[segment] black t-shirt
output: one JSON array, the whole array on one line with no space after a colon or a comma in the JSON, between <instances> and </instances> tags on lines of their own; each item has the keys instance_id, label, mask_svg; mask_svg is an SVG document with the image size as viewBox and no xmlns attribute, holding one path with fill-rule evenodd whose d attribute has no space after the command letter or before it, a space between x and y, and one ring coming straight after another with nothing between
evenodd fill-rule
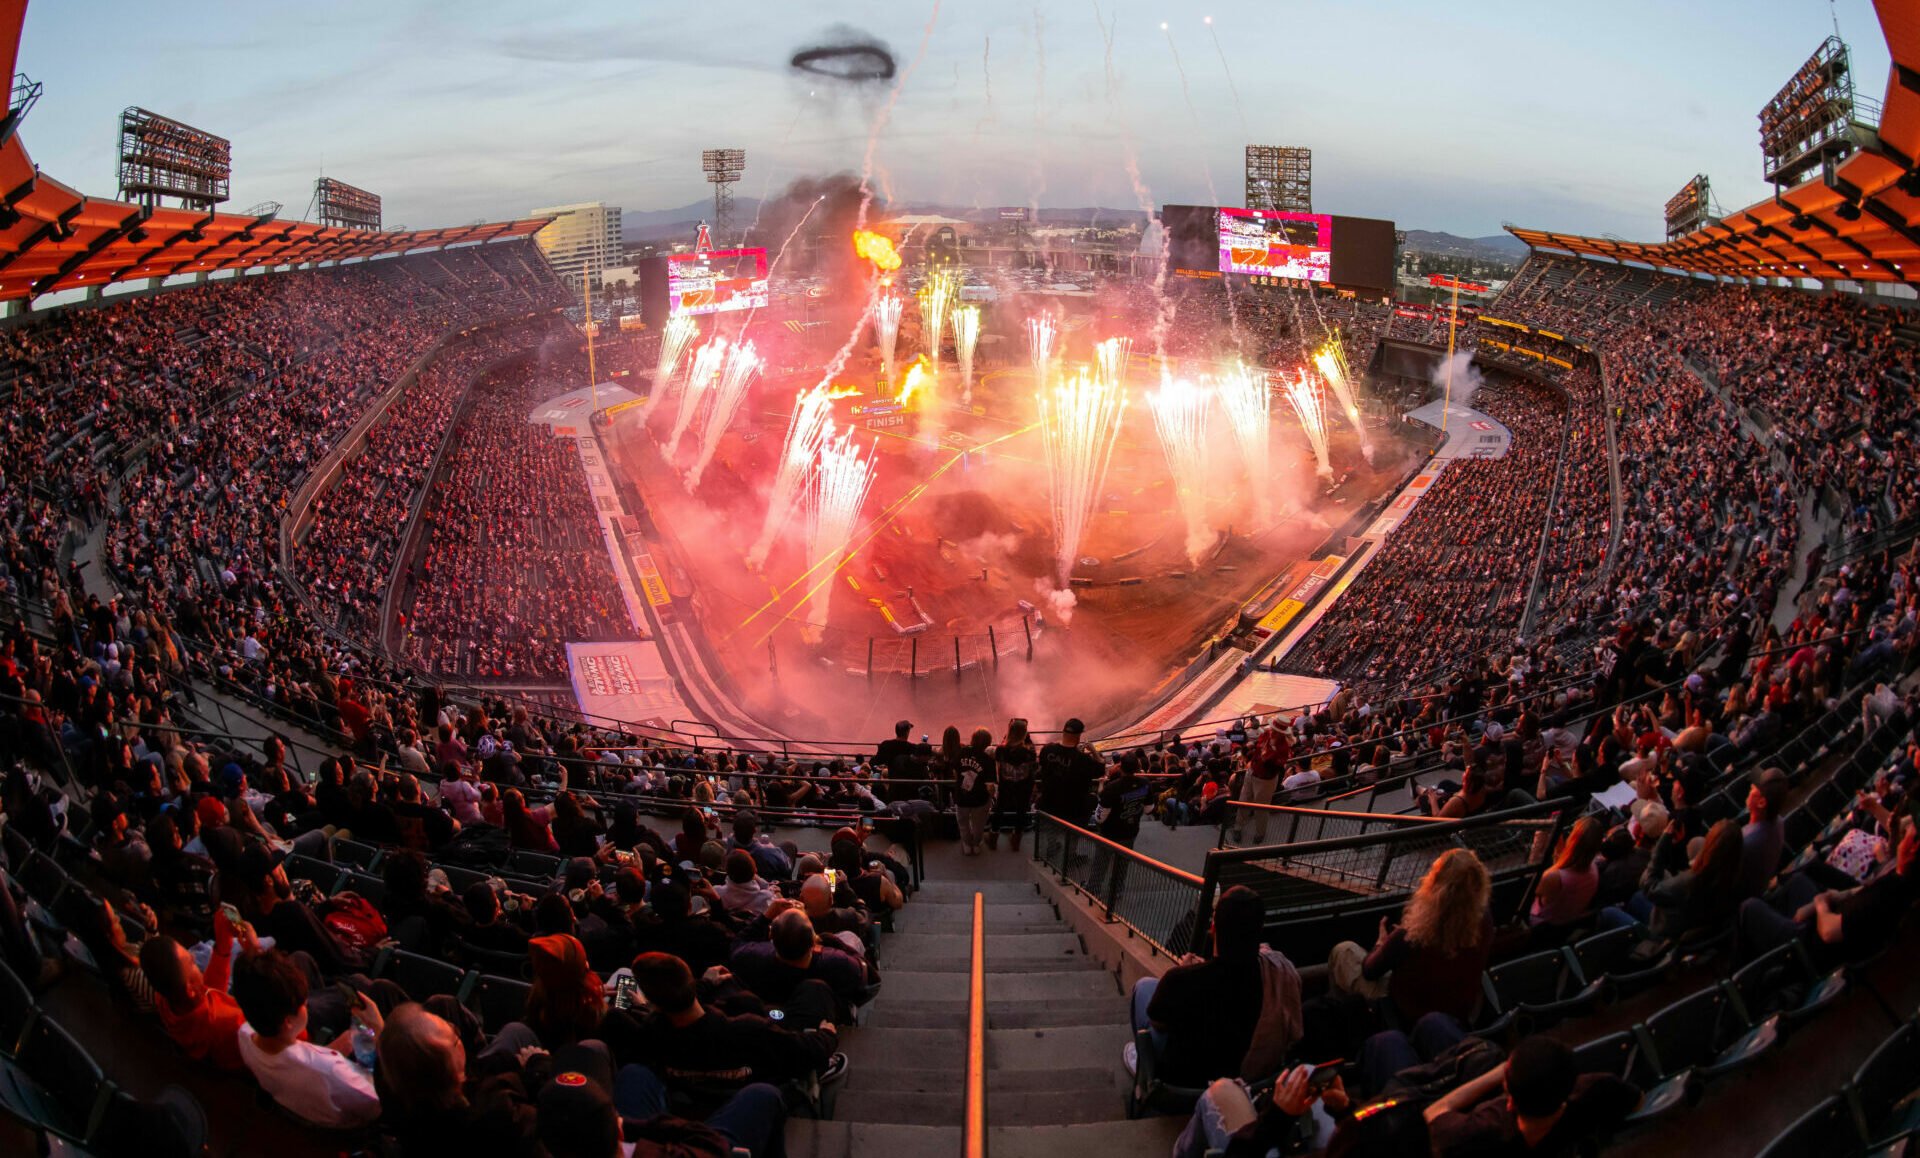
<instances>
[{"instance_id":1,"label":"black t-shirt","mask_svg":"<svg viewBox=\"0 0 1920 1158\"><path fill-rule=\"evenodd\" d=\"M1202 963L1173 967L1162 977L1149 1003L1148 1018L1166 1032L1166 1046L1159 1060L1159 1073L1168 1084L1198 1088L1217 1078L1238 1075L1260 1013L1263 992L1258 956L1242 961L1209 960Z\"/></svg>"},{"instance_id":2,"label":"black t-shirt","mask_svg":"<svg viewBox=\"0 0 1920 1158\"><path fill-rule=\"evenodd\" d=\"M994 751L998 766L996 770L1002 796L1029 799L1032 793L1037 764L1035 749L1026 745L1015 746L1001 745Z\"/></svg>"},{"instance_id":3,"label":"black t-shirt","mask_svg":"<svg viewBox=\"0 0 1920 1158\"><path fill-rule=\"evenodd\" d=\"M1857 959L1875 952L1890 938L1915 896L1914 880L1890 870L1831 906L1842 919L1842 950L1849 959Z\"/></svg>"},{"instance_id":4,"label":"black t-shirt","mask_svg":"<svg viewBox=\"0 0 1920 1158\"><path fill-rule=\"evenodd\" d=\"M1537 1146L1529 1147L1521 1132L1504 1090L1498 1090L1468 1111L1442 1114L1429 1125L1434 1155L1441 1158L1548 1158L1574 1154L1583 1140L1621 1120L1637 1106L1642 1093L1630 1083L1608 1074L1585 1074L1578 1079L1561 1118Z\"/></svg>"},{"instance_id":5,"label":"black t-shirt","mask_svg":"<svg viewBox=\"0 0 1920 1158\"><path fill-rule=\"evenodd\" d=\"M983 753L968 748L951 760L955 787L955 801L961 807L984 807L991 801L990 788L995 779L994 762Z\"/></svg>"},{"instance_id":6,"label":"black t-shirt","mask_svg":"<svg viewBox=\"0 0 1920 1158\"><path fill-rule=\"evenodd\" d=\"M1098 759L1077 747L1051 742L1037 753L1038 808L1074 823L1082 823L1087 815L1094 785L1102 770Z\"/></svg>"},{"instance_id":7,"label":"black t-shirt","mask_svg":"<svg viewBox=\"0 0 1920 1158\"><path fill-rule=\"evenodd\" d=\"M1099 791L1099 804L1105 811L1105 816L1100 825L1099 833L1112 839L1129 840L1137 836L1147 800L1151 791L1149 782L1137 777L1127 779L1117 779L1107 782Z\"/></svg>"}]
</instances>

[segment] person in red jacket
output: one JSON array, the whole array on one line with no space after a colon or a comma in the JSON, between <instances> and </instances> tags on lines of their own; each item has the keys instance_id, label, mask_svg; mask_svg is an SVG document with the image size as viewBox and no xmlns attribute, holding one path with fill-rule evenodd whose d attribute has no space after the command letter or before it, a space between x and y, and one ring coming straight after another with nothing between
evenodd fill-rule
<instances>
[{"instance_id":1,"label":"person in red jacket","mask_svg":"<svg viewBox=\"0 0 1920 1158\"><path fill-rule=\"evenodd\" d=\"M165 1032L191 1058L208 1061L223 1070L236 1071L244 1068L236 1037L245 1018L233 997L227 992L231 970L233 945L237 937L243 953L250 956L261 952L251 926L243 923L236 930L222 910L216 910L214 947L207 970L201 971L190 952L173 938L163 935L150 938L140 947L141 966L157 995L156 1008Z\"/></svg>"}]
</instances>

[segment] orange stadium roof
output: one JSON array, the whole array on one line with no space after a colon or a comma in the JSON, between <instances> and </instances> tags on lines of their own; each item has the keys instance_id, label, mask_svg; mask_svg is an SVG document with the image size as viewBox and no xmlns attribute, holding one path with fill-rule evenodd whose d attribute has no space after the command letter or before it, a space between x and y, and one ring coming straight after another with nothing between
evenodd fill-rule
<instances>
[{"instance_id":1,"label":"orange stadium roof","mask_svg":"<svg viewBox=\"0 0 1920 1158\"><path fill-rule=\"evenodd\" d=\"M1920 153L1920 7L1909 0L1874 0L1892 59L1876 142L1844 159L1837 167L1831 186L1818 177L1668 243L1639 243L1510 226L1508 231L1531 246L1646 265L1673 271L1739 277L1788 277L1920 284L1920 198L1902 190L1898 183L1915 169Z\"/></svg>"},{"instance_id":2,"label":"orange stadium roof","mask_svg":"<svg viewBox=\"0 0 1920 1158\"><path fill-rule=\"evenodd\" d=\"M18 135L17 110L9 109L0 120L0 273L0 302L139 279L375 257L459 244L529 237L548 222L542 218L403 232L351 230L245 214L141 206L86 196L37 170ZM0 59L13 77L26 5L24 0L0 0Z\"/></svg>"}]
</instances>

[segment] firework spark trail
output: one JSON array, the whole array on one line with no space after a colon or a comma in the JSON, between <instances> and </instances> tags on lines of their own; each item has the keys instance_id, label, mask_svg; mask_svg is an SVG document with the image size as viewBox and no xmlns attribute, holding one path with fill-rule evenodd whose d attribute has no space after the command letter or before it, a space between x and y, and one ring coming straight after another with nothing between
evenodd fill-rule
<instances>
[{"instance_id":1,"label":"firework spark trail","mask_svg":"<svg viewBox=\"0 0 1920 1158\"><path fill-rule=\"evenodd\" d=\"M1208 458L1208 423L1213 395L1211 390L1186 378L1176 378L1163 373L1160 389L1148 395L1148 401L1176 490L1176 495L1187 529L1185 548L1190 562L1197 565L1215 538L1206 521L1206 477Z\"/></svg>"},{"instance_id":2,"label":"firework spark trail","mask_svg":"<svg viewBox=\"0 0 1920 1158\"><path fill-rule=\"evenodd\" d=\"M865 229L872 199L871 180L874 172L876 152L879 139L889 123L899 97L905 85L924 59L940 13L941 0L935 0L914 59L900 72L884 106L877 113L866 142L860 182L861 199L856 216L856 229Z\"/></svg>"},{"instance_id":3,"label":"firework spark trail","mask_svg":"<svg viewBox=\"0 0 1920 1158\"><path fill-rule=\"evenodd\" d=\"M1332 472L1329 458L1323 396L1305 370L1297 370L1293 376L1280 375L1281 384L1286 391L1316 456L1318 473L1323 477L1331 478Z\"/></svg>"},{"instance_id":4,"label":"firework spark trail","mask_svg":"<svg viewBox=\"0 0 1920 1158\"><path fill-rule=\"evenodd\" d=\"M1265 378L1242 364L1237 364L1222 376L1218 388L1220 399L1247 469L1254 501L1254 519L1258 527L1266 527L1272 518L1270 454L1271 414L1271 390Z\"/></svg>"},{"instance_id":5,"label":"firework spark trail","mask_svg":"<svg viewBox=\"0 0 1920 1158\"><path fill-rule=\"evenodd\" d=\"M1130 360L1132 339L1124 336L1114 336L1095 345L1095 373L1099 380L1116 389L1123 389Z\"/></svg>"},{"instance_id":6,"label":"firework spark trail","mask_svg":"<svg viewBox=\"0 0 1920 1158\"><path fill-rule=\"evenodd\" d=\"M1043 315L1028 318L1027 325L1031 360L1035 381L1036 390L1043 392L1047 389L1056 330L1051 319Z\"/></svg>"},{"instance_id":7,"label":"firework spark trail","mask_svg":"<svg viewBox=\"0 0 1920 1158\"><path fill-rule=\"evenodd\" d=\"M1247 136L1247 124L1243 104L1229 64L1211 16L1206 16L1204 20L1220 59L1242 130L1242 137Z\"/></svg>"},{"instance_id":8,"label":"firework spark trail","mask_svg":"<svg viewBox=\"0 0 1920 1158\"><path fill-rule=\"evenodd\" d=\"M808 550L809 572L818 572L824 567L829 574L840 565L841 558L858 524L860 511L872 482L875 468L870 445L864 455L852 442L852 431L845 431L835 440L822 443L809 492ZM823 583L816 586L810 598L804 632L810 643L818 643L825 630L834 583Z\"/></svg>"},{"instance_id":9,"label":"firework spark trail","mask_svg":"<svg viewBox=\"0 0 1920 1158\"><path fill-rule=\"evenodd\" d=\"M681 357L691 340L698 336L698 325L692 316L683 314L672 318L663 326L661 344L656 369L647 398L639 411L642 423L670 389L673 376L678 368Z\"/></svg>"},{"instance_id":10,"label":"firework spark trail","mask_svg":"<svg viewBox=\"0 0 1920 1158\"><path fill-rule=\"evenodd\" d=\"M1117 16L1111 22L1103 19L1099 5L1097 0L1093 3L1096 26L1100 29L1105 49L1105 82L1109 122L1119 133L1122 145L1123 166L1139 209L1145 215L1149 229L1157 211L1151 192L1141 176L1137 151L1129 124L1121 114L1117 93L1117 78L1113 63L1114 26ZM1166 337L1171 326L1171 305L1165 293L1167 266L1163 235L1163 250L1155 266L1152 286L1156 309L1150 333L1156 357L1164 358Z\"/></svg>"},{"instance_id":11,"label":"firework spark trail","mask_svg":"<svg viewBox=\"0 0 1920 1158\"><path fill-rule=\"evenodd\" d=\"M885 392L893 389L898 333L902 312L902 301L896 294L888 293L880 297L874 306L875 329L879 342L882 361L882 374Z\"/></svg>"},{"instance_id":12,"label":"firework spark trail","mask_svg":"<svg viewBox=\"0 0 1920 1158\"><path fill-rule=\"evenodd\" d=\"M815 210L824 201L826 194L821 194L808 207L806 211L786 237L776 253L768 269L768 279L769 285L789 246ZM745 336L748 326L757 312L757 304L746 313L736 334L735 341L739 341Z\"/></svg>"},{"instance_id":13,"label":"firework spark trail","mask_svg":"<svg viewBox=\"0 0 1920 1158\"><path fill-rule=\"evenodd\" d=\"M736 343L728 349L726 359L716 387L712 392L701 436L698 457L686 477L688 490L697 489L705 470L752 383L758 375L763 363L752 342Z\"/></svg>"},{"instance_id":14,"label":"firework spark trail","mask_svg":"<svg viewBox=\"0 0 1920 1158\"><path fill-rule=\"evenodd\" d=\"M1203 122L1192 97L1187 75L1168 23L1162 22L1161 27L1178 74L1184 98L1198 136L1202 139L1208 127ZM1237 307L1231 279L1223 279L1229 315L1229 329L1237 346L1239 338L1239 329ZM1202 154L1201 166L1209 196L1209 204L1218 206L1222 204L1216 189L1210 165Z\"/></svg>"},{"instance_id":15,"label":"firework spark trail","mask_svg":"<svg viewBox=\"0 0 1920 1158\"><path fill-rule=\"evenodd\" d=\"M1061 589L1068 589L1081 538L1103 490L1108 467L1126 407L1125 393L1114 383L1101 379L1082 368L1050 390L1042 389L1036 393L1045 447L1055 536L1057 581Z\"/></svg>"},{"instance_id":16,"label":"firework spark trail","mask_svg":"<svg viewBox=\"0 0 1920 1158\"><path fill-rule=\"evenodd\" d=\"M675 420L669 439L663 444L662 453L670 458L723 370L729 344L724 337L716 337L698 348L694 355L680 398Z\"/></svg>"},{"instance_id":17,"label":"firework spark trail","mask_svg":"<svg viewBox=\"0 0 1920 1158\"><path fill-rule=\"evenodd\" d=\"M1335 395L1357 435L1362 453L1369 464L1373 462L1374 448L1363 424L1350 381L1345 371L1343 353L1336 339L1329 342L1313 355L1314 364Z\"/></svg>"},{"instance_id":18,"label":"firework spark trail","mask_svg":"<svg viewBox=\"0 0 1920 1158\"><path fill-rule=\"evenodd\" d=\"M744 559L755 571L763 566L774 540L792 516L810 482L819 451L832 434L832 404L827 391L817 387L797 393L762 528Z\"/></svg>"},{"instance_id":19,"label":"firework spark trail","mask_svg":"<svg viewBox=\"0 0 1920 1158\"><path fill-rule=\"evenodd\" d=\"M952 277L946 271L936 271L929 274L917 298L922 326L922 343L930 360L933 374L937 379L945 326L955 290Z\"/></svg>"},{"instance_id":20,"label":"firework spark trail","mask_svg":"<svg viewBox=\"0 0 1920 1158\"><path fill-rule=\"evenodd\" d=\"M976 306L960 306L953 309L951 314L957 358L962 385L961 390L961 402L971 405L974 370L974 355L980 327L980 309Z\"/></svg>"}]
</instances>

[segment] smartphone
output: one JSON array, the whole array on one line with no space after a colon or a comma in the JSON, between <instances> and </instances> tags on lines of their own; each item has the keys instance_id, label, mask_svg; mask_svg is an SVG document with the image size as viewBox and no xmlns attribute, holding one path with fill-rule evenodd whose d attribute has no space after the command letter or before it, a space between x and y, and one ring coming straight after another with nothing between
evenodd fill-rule
<instances>
[{"instance_id":1,"label":"smartphone","mask_svg":"<svg viewBox=\"0 0 1920 1158\"><path fill-rule=\"evenodd\" d=\"M833 869L827 869L823 871L828 881L830 888L836 890L840 887L842 876L839 870Z\"/></svg>"},{"instance_id":2,"label":"smartphone","mask_svg":"<svg viewBox=\"0 0 1920 1158\"><path fill-rule=\"evenodd\" d=\"M334 983L333 988L341 997L350 1013L358 1007L361 999L361 994L349 984L343 981Z\"/></svg>"},{"instance_id":3,"label":"smartphone","mask_svg":"<svg viewBox=\"0 0 1920 1158\"><path fill-rule=\"evenodd\" d=\"M244 922L237 908L229 903L221 903L220 908L222 913L233 928L238 929Z\"/></svg>"},{"instance_id":4,"label":"smartphone","mask_svg":"<svg viewBox=\"0 0 1920 1158\"><path fill-rule=\"evenodd\" d=\"M771 1008L766 1012L769 1019L776 1022L780 1022L784 1020L784 1011L777 1008Z\"/></svg>"},{"instance_id":5,"label":"smartphone","mask_svg":"<svg viewBox=\"0 0 1920 1158\"><path fill-rule=\"evenodd\" d=\"M616 1009L625 1010L632 1009L639 997L637 982L631 975L624 975L617 978L613 1004Z\"/></svg>"},{"instance_id":6,"label":"smartphone","mask_svg":"<svg viewBox=\"0 0 1920 1158\"><path fill-rule=\"evenodd\" d=\"M1318 1092L1328 1087L1340 1076L1341 1068L1345 1063L1344 1058L1339 1058L1315 1066L1309 1075L1308 1086L1310 1091Z\"/></svg>"}]
</instances>

